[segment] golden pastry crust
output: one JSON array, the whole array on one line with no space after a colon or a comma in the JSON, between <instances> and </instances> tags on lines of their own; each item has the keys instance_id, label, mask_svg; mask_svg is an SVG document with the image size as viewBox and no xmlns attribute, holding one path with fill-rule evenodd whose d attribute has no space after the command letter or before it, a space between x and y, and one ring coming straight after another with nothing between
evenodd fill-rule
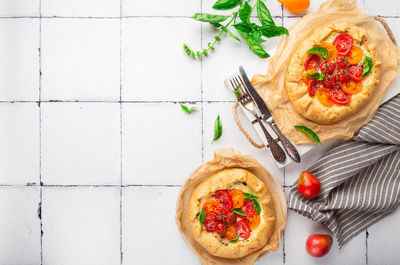
<instances>
[{"instance_id":1,"label":"golden pastry crust","mask_svg":"<svg viewBox=\"0 0 400 265\"><path fill-rule=\"evenodd\" d=\"M304 117L319 124L332 124L348 117L360 110L369 100L374 94L377 84L378 69L376 66L376 47L373 41L367 38L366 30L349 23L337 23L326 26L309 37L298 49L290 60L285 77L285 88L288 96L292 104L297 112ZM337 34L345 32L352 36L354 40L354 44L363 49L365 55L371 57L373 64L372 70L363 80L363 86L362 91L352 96L351 101L345 106L335 105L331 107L327 107L321 104L317 98L309 96L307 85L303 82L304 68L304 63L308 55L307 51L315 46L320 44L325 41L332 42Z\"/></svg>"},{"instance_id":2,"label":"golden pastry crust","mask_svg":"<svg viewBox=\"0 0 400 265\"><path fill-rule=\"evenodd\" d=\"M191 196L188 213L191 229L193 236L198 243L211 254L218 257L229 258L241 258L265 246L268 242L274 229L275 221L275 213L271 196L266 186L252 173L244 169L234 168L219 171L211 175L204 181L196 187ZM259 196L259 201L261 208L260 218L261 222L257 228L252 229L250 237L246 240L241 240L234 242L229 242L223 241L221 237L214 233L210 233L202 229L198 216L202 207L202 203L206 200L210 198L213 193L217 190L224 189L229 189L233 187L237 188L237 185L241 185L239 188L246 192L251 192Z\"/></svg>"}]
</instances>

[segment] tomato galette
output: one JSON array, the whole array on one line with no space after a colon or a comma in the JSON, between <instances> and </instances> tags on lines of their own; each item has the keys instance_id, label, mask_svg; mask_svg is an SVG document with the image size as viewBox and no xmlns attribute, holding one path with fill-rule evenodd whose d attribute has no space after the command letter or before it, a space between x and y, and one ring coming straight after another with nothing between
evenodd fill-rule
<instances>
[{"instance_id":1,"label":"tomato galette","mask_svg":"<svg viewBox=\"0 0 400 265\"><path fill-rule=\"evenodd\" d=\"M217 172L210 176L197 187L192 194L190 201L189 212L189 219L193 235L196 241L212 255L225 258L238 258L243 257L263 247L269 240L274 228L275 220L275 214L270 194L265 184L249 171L242 169L235 168L233 169L227 169Z\"/></svg>"},{"instance_id":2,"label":"tomato galette","mask_svg":"<svg viewBox=\"0 0 400 265\"><path fill-rule=\"evenodd\" d=\"M367 103L369 98L373 97L377 82L376 80L377 72L375 56L375 46L367 36L364 30L354 25L347 23L339 23L327 26L315 33L300 46L290 61L285 78L285 87L289 98L297 112L306 118L320 124L330 124L346 118L358 111Z\"/></svg>"}]
</instances>

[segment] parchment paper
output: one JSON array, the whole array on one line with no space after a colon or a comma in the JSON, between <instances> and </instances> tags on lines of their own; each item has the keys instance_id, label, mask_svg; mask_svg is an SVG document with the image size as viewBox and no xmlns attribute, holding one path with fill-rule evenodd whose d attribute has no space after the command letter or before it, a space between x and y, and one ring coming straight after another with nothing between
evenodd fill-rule
<instances>
[{"instance_id":1,"label":"parchment paper","mask_svg":"<svg viewBox=\"0 0 400 265\"><path fill-rule=\"evenodd\" d=\"M357 5L355 0L328 0L321 5L317 11L306 15L289 28L289 36L282 39L278 45L276 55L270 59L269 66L266 75L255 75L251 81L268 106L272 113L274 120L281 130L286 136L297 144L310 143L310 139L302 133L294 129L294 125L304 125L310 128L317 133L322 142L332 139L350 139L358 129L372 119L376 111L383 96L391 83L398 73L398 64L400 61L400 50L392 43L384 29L361 9ZM379 69L381 75L377 77L378 82L376 92L359 112L345 119L330 125L321 125L306 119L298 113L288 99L284 85L284 79L289 61L302 42L320 28L335 22L346 22L351 23L366 29L369 39L375 41L377 48L376 60L381 63L376 65Z\"/></svg>"},{"instance_id":2,"label":"parchment paper","mask_svg":"<svg viewBox=\"0 0 400 265\"><path fill-rule=\"evenodd\" d=\"M286 224L287 208L285 196L282 188L278 181L251 155L244 155L231 149L218 149L214 151L214 159L203 164L193 171L186 181L181 190L177 200L176 223L183 239L199 258L202 264L207 265L215 264L222 265L249 265L254 264L256 260L262 257L268 253L277 250L279 246L281 234ZM272 199L276 216L276 221L273 233L268 243L265 247L242 258L238 259L229 259L216 257L210 254L193 238L188 217L188 210L190 198L194 189L210 175L225 168L244 168L256 175L260 180L264 182L271 194Z\"/></svg>"}]
</instances>

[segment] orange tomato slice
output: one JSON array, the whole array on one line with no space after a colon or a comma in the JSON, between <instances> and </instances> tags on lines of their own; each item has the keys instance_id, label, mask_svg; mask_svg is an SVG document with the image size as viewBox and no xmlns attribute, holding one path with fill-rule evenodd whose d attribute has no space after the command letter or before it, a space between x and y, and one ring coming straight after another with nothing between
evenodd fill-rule
<instances>
[{"instance_id":1,"label":"orange tomato slice","mask_svg":"<svg viewBox=\"0 0 400 265\"><path fill-rule=\"evenodd\" d=\"M311 70L306 71L303 76L303 79L304 83L308 86L311 80L313 80L313 78L308 77L308 74L311 74L317 72L315 69L311 69Z\"/></svg>"},{"instance_id":2,"label":"orange tomato slice","mask_svg":"<svg viewBox=\"0 0 400 265\"><path fill-rule=\"evenodd\" d=\"M241 208L243 206L245 197L242 191L243 190L237 189L233 189L229 191L229 193L232 198L233 204L233 208Z\"/></svg>"},{"instance_id":3,"label":"orange tomato slice","mask_svg":"<svg viewBox=\"0 0 400 265\"><path fill-rule=\"evenodd\" d=\"M360 47L356 46L353 46L350 51L345 57L349 64L358 64L361 60L363 57L363 51Z\"/></svg>"},{"instance_id":4,"label":"orange tomato slice","mask_svg":"<svg viewBox=\"0 0 400 265\"><path fill-rule=\"evenodd\" d=\"M358 82L356 82L352 80L349 81L345 83L342 83L341 86L342 90L348 94L352 94L350 95L356 94L360 92L361 92L363 86L362 85L362 80Z\"/></svg>"},{"instance_id":5,"label":"orange tomato slice","mask_svg":"<svg viewBox=\"0 0 400 265\"><path fill-rule=\"evenodd\" d=\"M328 90L326 88L322 87L320 87L316 92L316 96L320 103L325 106L327 107L331 107L335 104L330 100L329 99L328 94Z\"/></svg>"},{"instance_id":6,"label":"orange tomato slice","mask_svg":"<svg viewBox=\"0 0 400 265\"><path fill-rule=\"evenodd\" d=\"M231 240L235 239L237 235L237 231L235 227L233 226L229 226L226 230L224 236L226 238L229 240Z\"/></svg>"},{"instance_id":7,"label":"orange tomato slice","mask_svg":"<svg viewBox=\"0 0 400 265\"><path fill-rule=\"evenodd\" d=\"M277 0L285 6L289 11L297 13L298 12L302 12L306 10L310 5L310 0Z\"/></svg>"},{"instance_id":8,"label":"orange tomato slice","mask_svg":"<svg viewBox=\"0 0 400 265\"><path fill-rule=\"evenodd\" d=\"M335 61L336 55L338 54L338 50L337 49L332 43L327 42L323 42L319 45L322 47L327 49L329 54L329 56L328 60L331 61Z\"/></svg>"},{"instance_id":9,"label":"orange tomato slice","mask_svg":"<svg viewBox=\"0 0 400 265\"><path fill-rule=\"evenodd\" d=\"M214 200L208 200L206 201L205 201L203 205L203 209L204 209L206 213L216 211L214 210L221 207L221 204L218 202Z\"/></svg>"},{"instance_id":10,"label":"orange tomato slice","mask_svg":"<svg viewBox=\"0 0 400 265\"><path fill-rule=\"evenodd\" d=\"M247 217L247 219L251 229L255 229L260 223L260 215L258 214L256 214L250 217Z\"/></svg>"}]
</instances>

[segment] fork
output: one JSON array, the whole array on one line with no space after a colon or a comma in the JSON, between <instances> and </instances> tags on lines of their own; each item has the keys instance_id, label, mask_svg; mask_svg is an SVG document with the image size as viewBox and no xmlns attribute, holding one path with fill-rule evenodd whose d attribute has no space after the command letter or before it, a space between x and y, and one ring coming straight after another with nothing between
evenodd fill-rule
<instances>
[{"instance_id":1,"label":"fork","mask_svg":"<svg viewBox=\"0 0 400 265\"><path fill-rule=\"evenodd\" d=\"M256 119L258 123L261 127L265 135L270 149L274 159L280 163L283 163L286 159L286 155L284 151L280 145L275 141L266 129L262 122L260 118L254 110L254 104L251 98L248 94L246 90L244 89L244 85L242 81L239 76L236 75L232 77L229 80L234 90L237 101L244 109L252 114Z\"/></svg>"}]
</instances>

